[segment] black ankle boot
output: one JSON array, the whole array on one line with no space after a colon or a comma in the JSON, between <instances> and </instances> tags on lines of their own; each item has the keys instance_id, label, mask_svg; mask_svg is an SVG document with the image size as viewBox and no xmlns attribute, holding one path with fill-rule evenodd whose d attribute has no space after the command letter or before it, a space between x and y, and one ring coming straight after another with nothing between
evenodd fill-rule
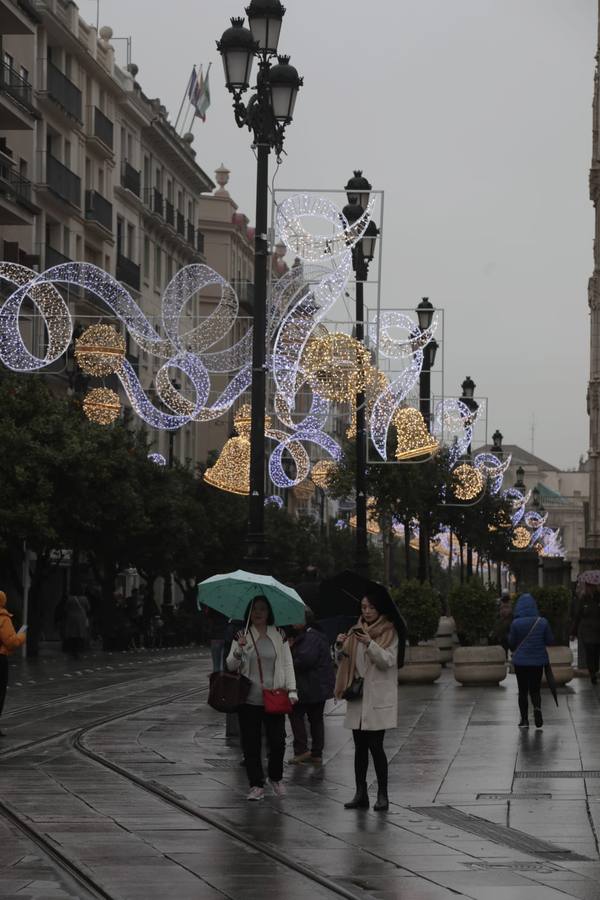
<instances>
[{"instance_id":1,"label":"black ankle boot","mask_svg":"<svg viewBox=\"0 0 600 900\"><path fill-rule=\"evenodd\" d=\"M369 809L369 801L366 782L356 787L356 792L352 800L344 804L344 808L349 809Z\"/></svg>"},{"instance_id":2,"label":"black ankle boot","mask_svg":"<svg viewBox=\"0 0 600 900\"><path fill-rule=\"evenodd\" d=\"M389 800L387 791L387 787L379 787L377 796L377 800L373 808L376 811L387 811L389 808Z\"/></svg>"}]
</instances>

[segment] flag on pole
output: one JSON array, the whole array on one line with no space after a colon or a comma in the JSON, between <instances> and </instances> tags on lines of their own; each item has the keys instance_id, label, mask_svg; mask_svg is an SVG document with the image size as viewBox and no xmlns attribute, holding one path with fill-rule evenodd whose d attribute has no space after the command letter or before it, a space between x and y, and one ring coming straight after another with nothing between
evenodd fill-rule
<instances>
[{"instance_id":1,"label":"flag on pole","mask_svg":"<svg viewBox=\"0 0 600 900\"><path fill-rule=\"evenodd\" d=\"M197 85L198 78L196 66L194 65L191 73L186 93L191 104L193 100Z\"/></svg>"},{"instance_id":2,"label":"flag on pole","mask_svg":"<svg viewBox=\"0 0 600 900\"><path fill-rule=\"evenodd\" d=\"M209 64L205 78L201 68L199 78L194 67L194 72L196 75L195 83L190 90L189 98L197 116L204 122L206 121L206 112L210 105L211 100L210 96L209 79L210 62Z\"/></svg>"}]
</instances>

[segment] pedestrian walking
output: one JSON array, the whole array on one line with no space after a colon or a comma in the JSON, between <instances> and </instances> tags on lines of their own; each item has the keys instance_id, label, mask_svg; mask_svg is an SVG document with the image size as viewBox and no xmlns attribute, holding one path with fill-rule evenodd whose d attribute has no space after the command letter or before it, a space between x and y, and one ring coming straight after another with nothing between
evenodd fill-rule
<instances>
[{"instance_id":1,"label":"pedestrian walking","mask_svg":"<svg viewBox=\"0 0 600 900\"><path fill-rule=\"evenodd\" d=\"M25 643L27 626L23 625L16 633L12 621L12 616L6 608L7 598L5 591L0 591L0 717L2 714L7 692L9 667L8 662L8 655L20 647ZM0 731L0 736L4 736L4 732Z\"/></svg>"},{"instance_id":2,"label":"pedestrian walking","mask_svg":"<svg viewBox=\"0 0 600 900\"><path fill-rule=\"evenodd\" d=\"M308 607L305 614L305 622L292 626L288 640L291 648L297 686L298 700L289 716L293 735L294 755L290 762L296 764L308 763L317 766L321 766L324 746L324 712L325 702L334 696L335 673L328 640L324 634L314 627L314 615ZM306 718L310 726L311 746L309 750L306 724Z\"/></svg>"},{"instance_id":3,"label":"pedestrian walking","mask_svg":"<svg viewBox=\"0 0 600 900\"><path fill-rule=\"evenodd\" d=\"M501 597L498 600L496 614L493 631L493 637L496 642L502 646L505 651L506 656L508 656L509 645L508 644L508 636L511 627L513 614L512 604L509 592L503 589Z\"/></svg>"},{"instance_id":4,"label":"pedestrian walking","mask_svg":"<svg viewBox=\"0 0 600 900\"><path fill-rule=\"evenodd\" d=\"M386 730L397 726L399 642L400 622L393 616L391 599L384 588L379 591L368 591L361 601L361 615L356 625L347 633L338 634L336 642L336 653L339 663L335 688L335 697L348 700L344 726L352 730L355 749L354 763L356 792L352 800L345 804L346 809L368 808L367 773L370 752L374 764L378 785L377 800L373 808L378 812L389 809L388 788L388 764L383 745Z\"/></svg>"},{"instance_id":5,"label":"pedestrian walking","mask_svg":"<svg viewBox=\"0 0 600 900\"><path fill-rule=\"evenodd\" d=\"M66 652L76 661L85 647L89 632L89 608L87 598L83 596L70 595L66 600L64 623L65 646Z\"/></svg>"},{"instance_id":6,"label":"pedestrian walking","mask_svg":"<svg viewBox=\"0 0 600 900\"><path fill-rule=\"evenodd\" d=\"M543 725L543 719L541 705L541 683L544 666L550 663L546 647L555 642L547 619L539 615L536 602L531 594L526 593L519 597L514 607L513 620L508 637L508 643L512 653L512 658L518 686L518 700L521 718L519 724L519 728L528 728L528 698L532 702L535 726L540 729Z\"/></svg>"},{"instance_id":7,"label":"pedestrian walking","mask_svg":"<svg viewBox=\"0 0 600 900\"><path fill-rule=\"evenodd\" d=\"M586 663L592 684L597 684L600 659L600 589L597 584L589 583L584 583L583 593L575 598L573 623L571 627L571 637L577 637L584 644Z\"/></svg>"},{"instance_id":8,"label":"pedestrian walking","mask_svg":"<svg viewBox=\"0 0 600 900\"><path fill-rule=\"evenodd\" d=\"M256 596L246 609L245 622L249 623L246 630L239 631L232 643L226 664L229 671L238 671L249 679L251 683L246 702L239 707L239 720L245 764L250 787L247 799L251 801L263 800L265 780L262 759L262 740L263 728L266 735L268 755L268 779L275 795L280 798L285 795L283 780L283 764L285 749L285 712L272 713L266 711L263 690L285 690L293 704L297 701L295 674L290 647L274 624L273 612L266 597Z\"/></svg>"}]
</instances>

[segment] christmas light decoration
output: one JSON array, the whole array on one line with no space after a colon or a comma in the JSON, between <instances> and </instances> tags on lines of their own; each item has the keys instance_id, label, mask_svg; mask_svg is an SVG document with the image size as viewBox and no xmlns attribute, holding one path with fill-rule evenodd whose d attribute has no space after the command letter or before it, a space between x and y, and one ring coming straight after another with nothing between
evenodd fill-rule
<instances>
[{"instance_id":1,"label":"christmas light decoration","mask_svg":"<svg viewBox=\"0 0 600 900\"><path fill-rule=\"evenodd\" d=\"M147 457L149 461L159 466L166 466L167 462L164 456L160 453L156 452L151 452L153 453L149 453Z\"/></svg>"},{"instance_id":2,"label":"christmas light decoration","mask_svg":"<svg viewBox=\"0 0 600 900\"><path fill-rule=\"evenodd\" d=\"M375 200L373 198L359 219L351 226L335 204L325 198L304 194L297 194L285 199L278 207L276 219L278 234L290 251L307 261L315 261L340 254L352 248L362 237L368 226ZM324 221L334 226L334 235L314 235L305 229L302 223L304 219Z\"/></svg>"},{"instance_id":3,"label":"christmas light decoration","mask_svg":"<svg viewBox=\"0 0 600 900\"><path fill-rule=\"evenodd\" d=\"M367 532L374 535L377 535L381 533L381 529L379 523L374 498L368 498L367 503ZM356 528L357 519L356 514L350 516L349 521L349 527Z\"/></svg>"},{"instance_id":4,"label":"christmas light decoration","mask_svg":"<svg viewBox=\"0 0 600 900\"><path fill-rule=\"evenodd\" d=\"M329 479L336 468L336 463L332 460L321 459L314 463L310 475L311 479L315 485L323 491L327 491L328 487Z\"/></svg>"},{"instance_id":5,"label":"christmas light decoration","mask_svg":"<svg viewBox=\"0 0 600 900\"><path fill-rule=\"evenodd\" d=\"M115 421L119 415L121 407L120 401L118 395L112 390L105 388L95 388L87 393L83 401L83 410L88 419L96 424L103 425L108 425Z\"/></svg>"},{"instance_id":6,"label":"christmas light decoration","mask_svg":"<svg viewBox=\"0 0 600 900\"><path fill-rule=\"evenodd\" d=\"M482 402L477 411L472 411L459 399L446 399L439 402L436 406L432 431L440 443L449 447L449 460L451 465L464 456L472 442L474 424L484 407Z\"/></svg>"},{"instance_id":7,"label":"christmas light decoration","mask_svg":"<svg viewBox=\"0 0 600 900\"><path fill-rule=\"evenodd\" d=\"M515 549L523 550L530 546L531 539L531 534L524 526L518 526L514 530L511 542Z\"/></svg>"},{"instance_id":8,"label":"christmas light decoration","mask_svg":"<svg viewBox=\"0 0 600 900\"><path fill-rule=\"evenodd\" d=\"M309 341L302 356L301 364L311 386L323 398L339 403L352 401L358 392L364 391L366 384L366 372L370 365L370 356L363 344L349 335L342 333L336 333L320 338L314 338Z\"/></svg>"},{"instance_id":9,"label":"christmas light decoration","mask_svg":"<svg viewBox=\"0 0 600 900\"><path fill-rule=\"evenodd\" d=\"M96 324L87 328L75 342L75 358L82 371L89 375L96 377L103 377L117 372L121 367L125 354L125 341L123 337L113 326L105 324Z\"/></svg>"},{"instance_id":10,"label":"christmas light decoration","mask_svg":"<svg viewBox=\"0 0 600 900\"><path fill-rule=\"evenodd\" d=\"M272 495L265 498L264 505L267 506L273 506L281 510L284 506L284 501L282 497L278 495Z\"/></svg>"},{"instance_id":11,"label":"christmas light decoration","mask_svg":"<svg viewBox=\"0 0 600 900\"><path fill-rule=\"evenodd\" d=\"M506 460L502 461L492 454L488 453L481 453L476 455L473 461L473 465L481 471L487 481L488 490L491 495L496 495L501 490L503 478L511 463L511 455L508 456Z\"/></svg>"},{"instance_id":12,"label":"christmas light decoration","mask_svg":"<svg viewBox=\"0 0 600 900\"><path fill-rule=\"evenodd\" d=\"M523 518L526 526L533 530L538 529L545 525L548 518L548 512L543 515L538 512L531 510L533 511L526 512Z\"/></svg>"},{"instance_id":13,"label":"christmas light decoration","mask_svg":"<svg viewBox=\"0 0 600 900\"><path fill-rule=\"evenodd\" d=\"M397 445L395 453L396 460L406 460L429 455L436 451L439 445L437 441L429 434L423 416L418 410L411 407L404 407L396 411L392 420L397 432Z\"/></svg>"},{"instance_id":14,"label":"christmas light decoration","mask_svg":"<svg viewBox=\"0 0 600 900\"><path fill-rule=\"evenodd\" d=\"M455 467L452 471L452 491L457 500L464 501L470 501L475 499L481 492L484 486L484 478L481 471L468 464L464 463Z\"/></svg>"}]
</instances>

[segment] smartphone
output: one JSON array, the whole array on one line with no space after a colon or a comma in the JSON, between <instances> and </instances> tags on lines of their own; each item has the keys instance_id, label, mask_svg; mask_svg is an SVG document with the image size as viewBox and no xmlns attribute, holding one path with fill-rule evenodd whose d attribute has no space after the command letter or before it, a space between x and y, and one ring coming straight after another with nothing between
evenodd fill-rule
<instances>
[{"instance_id":1,"label":"smartphone","mask_svg":"<svg viewBox=\"0 0 600 900\"><path fill-rule=\"evenodd\" d=\"M351 629L351 633L356 634L364 634L364 632L362 628L356 626Z\"/></svg>"}]
</instances>

